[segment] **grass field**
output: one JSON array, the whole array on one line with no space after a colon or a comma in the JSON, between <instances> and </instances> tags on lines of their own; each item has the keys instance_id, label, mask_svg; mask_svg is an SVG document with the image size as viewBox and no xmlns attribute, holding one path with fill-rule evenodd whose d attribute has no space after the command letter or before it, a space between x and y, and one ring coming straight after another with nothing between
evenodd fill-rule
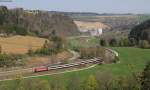
<instances>
[{"instance_id":1,"label":"grass field","mask_svg":"<svg viewBox=\"0 0 150 90\"><path fill-rule=\"evenodd\" d=\"M95 46L99 44L99 39L95 37L88 37L90 38L84 37L80 37L78 38L72 38L68 40L69 47L72 49L72 48L77 47L75 48L82 47L88 47Z\"/></svg>"},{"instance_id":2,"label":"grass field","mask_svg":"<svg viewBox=\"0 0 150 90\"><path fill-rule=\"evenodd\" d=\"M11 36L13 37L3 38L5 37L0 37L0 44L2 48L2 52L9 53L22 54L27 53L27 51L31 48L34 50L42 47L46 39L36 37L28 36Z\"/></svg>"}]
</instances>

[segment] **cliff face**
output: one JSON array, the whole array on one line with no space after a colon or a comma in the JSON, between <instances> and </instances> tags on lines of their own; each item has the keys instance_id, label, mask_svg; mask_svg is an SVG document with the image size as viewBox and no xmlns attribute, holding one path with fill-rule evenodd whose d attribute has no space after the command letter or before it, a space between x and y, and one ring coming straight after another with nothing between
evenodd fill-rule
<instances>
[{"instance_id":1,"label":"cliff face","mask_svg":"<svg viewBox=\"0 0 150 90\"><path fill-rule=\"evenodd\" d=\"M52 33L51 32L55 30L58 35L67 36L77 35L79 34L78 29L76 25L70 17L64 15L58 14L48 14L48 12L44 12L40 11L37 13L36 14L27 12L20 8L21 9L17 9L9 10L5 9L1 10L0 14L0 18L1 20L4 16L5 18L0 24L0 31L8 34L8 32L12 34L18 33L19 30L17 30L19 26L20 31L23 30L25 30L21 32L23 32L35 34L39 36L48 36ZM7 13L2 13L5 12L6 12L7 10Z\"/></svg>"},{"instance_id":2,"label":"cliff face","mask_svg":"<svg viewBox=\"0 0 150 90\"><path fill-rule=\"evenodd\" d=\"M101 29L111 29L111 27L100 22L92 22L78 21L74 21L75 23L78 27L79 28L83 30L89 30L96 29L94 30Z\"/></svg>"}]
</instances>

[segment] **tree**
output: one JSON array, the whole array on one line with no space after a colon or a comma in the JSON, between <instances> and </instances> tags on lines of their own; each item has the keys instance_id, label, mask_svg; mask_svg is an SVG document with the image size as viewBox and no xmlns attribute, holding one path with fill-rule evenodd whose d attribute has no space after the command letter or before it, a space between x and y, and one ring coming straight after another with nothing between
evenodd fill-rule
<instances>
[{"instance_id":1,"label":"tree","mask_svg":"<svg viewBox=\"0 0 150 90\"><path fill-rule=\"evenodd\" d=\"M50 80L51 85L51 89L54 90L66 90L66 88L64 84L65 80L64 82L60 75L56 75L53 79L54 80Z\"/></svg>"},{"instance_id":2,"label":"tree","mask_svg":"<svg viewBox=\"0 0 150 90\"><path fill-rule=\"evenodd\" d=\"M138 44L136 40L133 38L129 38L130 46L136 46Z\"/></svg>"},{"instance_id":3,"label":"tree","mask_svg":"<svg viewBox=\"0 0 150 90\"><path fill-rule=\"evenodd\" d=\"M73 77L69 78L69 80L67 86L67 90L81 90L81 86L82 84L81 79L82 78L78 77L77 73L75 77Z\"/></svg>"},{"instance_id":4,"label":"tree","mask_svg":"<svg viewBox=\"0 0 150 90\"><path fill-rule=\"evenodd\" d=\"M0 54L2 54L2 46L0 44Z\"/></svg>"},{"instance_id":5,"label":"tree","mask_svg":"<svg viewBox=\"0 0 150 90\"><path fill-rule=\"evenodd\" d=\"M37 84L35 81L36 85L35 90L51 90L50 86L48 82L49 81L43 80L40 79L40 81L39 79Z\"/></svg>"},{"instance_id":6,"label":"tree","mask_svg":"<svg viewBox=\"0 0 150 90\"><path fill-rule=\"evenodd\" d=\"M142 74L141 81L141 87L142 85L141 90L150 90L150 62L148 62Z\"/></svg>"},{"instance_id":7,"label":"tree","mask_svg":"<svg viewBox=\"0 0 150 90\"><path fill-rule=\"evenodd\" d=\"M7 84L1 84L0 86L0 90L10 90L10 86L9 88Z\"/></svg>"},{"instance_id":8,"label":"tree","mask_svg":"<svg viewBox=\"0 0 150 90\"><path fill-rule=\"evenodd\" d=\"M95 75L98 85L98 90L111 90L112 87L111 87L113 79L114 79L111 73L109 72L111 71L109 71L105 70L107 71L102 71L101 73L101 71L96 73L96 75Z\"/></svg>"},{"instance_id":9,"label":"tree","mask_svg":"<svg viewBox=\"0 0 150 90\"><path fill-rule=\"evenodd\" d=\"M100 45L102 46L106 46L106 40L102 39L100 41Z\"/></svg>"},{"instance_id":10,"label":"tree","mask_svg":"<svg viewBox=\"0 0 150 90\"><path fill-rule=\"evenodd\" d=\"M129 46L129 42L128 38L124 38L123 40L124 46Z\"/></svg>"},{"instance_id":11,"label":"tree","mask_svg":"<svg viewBox=\"0 0 150 90\"><path fill-rule=\"evenodd\" d=\"M50 44L49 44L48 40L45 40L43 47L44 48L50 48Z\"/></svg>"},{"instance_id":12,"label":"tree","mask_svg":"<svg viewBox=\"0 0 150 90\"><path fill-rule=\"evenodd\" d=\"M119 46L122 46L120 47L124 46L124 44L123 39L120 39L119 42Z\"/></svg>"},{"instance_id":13,"label":"tree","mask_svg":"<svg viewBox=\"0 0 150 90\"><path fill-rule=\"evenodd\" d=\"M131 29L131 32L129 34L129 38L133 38L134 39L138 42L141 40L148 40L146 41L150 42L150 37L149 39L150 32L149 34L150 23L150 19L149 19L145 21L140 24L139 24Z\"/></svg>"},{"instance_id":14,"label":"tree","mask_svg":"<svg viewBox=\"0 0 150 90\"><path fill-rule=\"evenodd\" d=\"M7 14L8 14L8 10L6 6L0 6L0 25L3 25L4 22L6 22Z\"/></svg>"},{"instance_id":15,"label":"tree","mask_svg":"<svg viewBox=\"0 0 150 90\"><path fill-rule=\"evenodd\" d=\"M31 56L34 54L34 50L33 52L32 48L29 48L28 53L27 54Z\"/></svg>"},{"instance_id":16,"label":"tree","mask_svg":"<svg viewBox=\"0 0 150 90\"><path fill-rule=\"evenodd\" d=\"M60 50L64 49L65 42L65 38L61 37L56 35L55 37L54 34L51 38L51 41L53 41L53 47L56 52L60 51Z\"/></svg>"},{"instance_id":17,"label":"tree","mask_svg":"<svg viewBox=\"0 0 150 90\"><path fill-rule=\"evenodd\" d=\"M109 44L109 45L114 47L117 46L117 40L113 38L114 39L110 39Z\"/></svg>"},{"instance_id":18,"label":"tree","mask_svg":"<svg viewBox=\"0 0 150 90\"><path fill-rule=\"evenodd\" d=\"M85 82L84 89L85 90L97 90L98 85L97 84L96 78L92 75L90 76L89 77Z\"/></svg>"},{"instance_id":19,"label":"tree","mask_svg":"<svg viewBox=\"0 0 150 90\"><path fill-rule=\"evenodd\" d=\"M142 48L146 49L150 47L148 46L150 46L148 41L146 40L140 40L139 43L139 47Z\"/></svg>"}]
</instances>

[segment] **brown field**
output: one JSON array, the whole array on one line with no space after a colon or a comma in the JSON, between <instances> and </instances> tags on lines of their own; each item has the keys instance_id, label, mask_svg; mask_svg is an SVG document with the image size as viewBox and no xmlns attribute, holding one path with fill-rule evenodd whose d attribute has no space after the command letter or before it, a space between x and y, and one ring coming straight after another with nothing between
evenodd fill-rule
<instances>
[{"instance_id":1,"label":"brown field","mask_svg":"<svg viewBox=\"0 0 150 90\"><path fill-rule=\"evenodd\" d=\"M18 36L7 37L9 38L1 37L0 38L0 43L2 50L3 53L8 53L19 54L23 54L27 53L29 49L33 49L34 50L38 49L42 47L46 39L36 37L28 36L22 36L16 35Z\"/></svg>"}]
</instances>

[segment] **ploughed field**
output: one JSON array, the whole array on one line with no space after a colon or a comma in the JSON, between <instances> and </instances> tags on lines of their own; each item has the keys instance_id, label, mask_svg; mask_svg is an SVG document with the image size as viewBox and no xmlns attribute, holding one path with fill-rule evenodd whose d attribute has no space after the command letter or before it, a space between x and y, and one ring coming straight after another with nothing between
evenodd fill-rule
<instances>
[{"instance_id":1,"label":"ploughed field","mask_svg":"<svg viewBox=\"0 0 150 90\"><path fill-rule=\"evenodd\" d=\"M23 54L27 53L29 49L33 49L34 50L38 49L42 47L46 39L36 37L28 36L21 36L17 35L18 36L6 37L8 38L3 37L0 37L0 43L2 50L3 53L8 53L19 54Z\"/></svg>"}]
</instances>

